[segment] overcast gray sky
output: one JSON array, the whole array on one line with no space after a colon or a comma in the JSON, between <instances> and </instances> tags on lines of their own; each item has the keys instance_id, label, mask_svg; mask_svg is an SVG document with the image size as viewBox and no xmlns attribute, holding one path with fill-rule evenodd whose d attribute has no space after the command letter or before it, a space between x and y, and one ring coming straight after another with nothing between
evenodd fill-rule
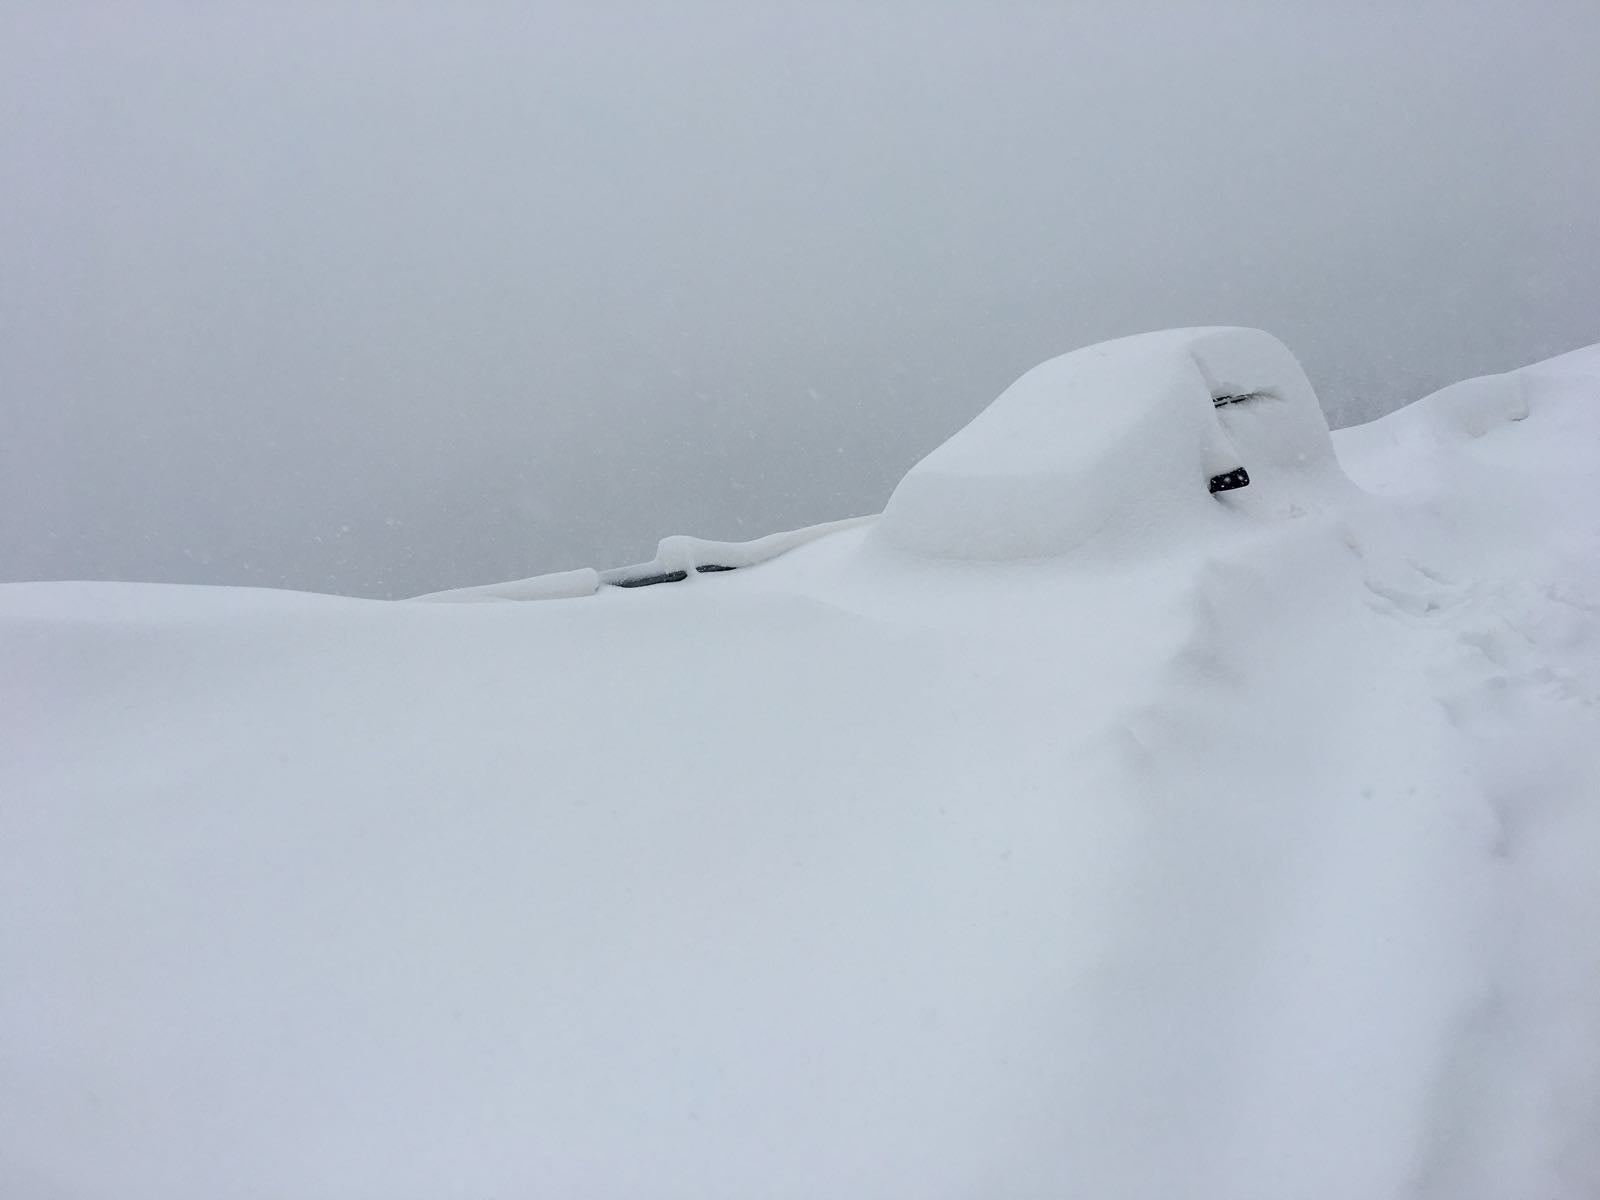
<instances>
[{"instance_id":1,"label":"overcast gray sky","mask_svg":"<svg viewBox=\"0 0 1600 1200\"><path fill-rule=\"evenodd\" d=\"M1600 340L1599 5L1583 0L1518 3L710 3L108 3L0 0L0 577L137 579L258 584L387 596L643 557L664 533L745 536L879 509L901 473L1036 362L1093 340L1182 323L1250 324L1273 330L1301 356L1336 424L1364 419L1448 382Z\"/></svg>"}]
</instances>

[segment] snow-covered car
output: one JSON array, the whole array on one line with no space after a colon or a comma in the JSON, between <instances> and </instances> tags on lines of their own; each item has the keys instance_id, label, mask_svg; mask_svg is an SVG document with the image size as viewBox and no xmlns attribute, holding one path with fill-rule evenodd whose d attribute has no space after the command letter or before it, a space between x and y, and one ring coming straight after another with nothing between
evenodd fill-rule
<instances>
[{"instance_id":1,"label":"snow-covered car","mask_svg":"<svg viewBox=\"0 0 1600 1200\"><path fill-rule=\"evenodd\" d=\"M1044 558L1125 538L1171 537L1214 515L1215 495L1253 486L1250 498L1230 497L1228 502L1257 514L1299 512L1339 494L1346 483L1335 460L1327 422L1300 364L1278 340L1260 330L1220 327L1163 331L1095 345L1047 361L1022 376L972 422L913 468L896 488L882 516L873 520L875 538L902 551L935 558L985 560ZM860 519L817 526L740 543L676 536L664 539L651 561L604 571L578 571L428 597L504 599L587 594L602 586L642 587L752 566L820 537L863 523Z\"/></svg>"}]
</instances>

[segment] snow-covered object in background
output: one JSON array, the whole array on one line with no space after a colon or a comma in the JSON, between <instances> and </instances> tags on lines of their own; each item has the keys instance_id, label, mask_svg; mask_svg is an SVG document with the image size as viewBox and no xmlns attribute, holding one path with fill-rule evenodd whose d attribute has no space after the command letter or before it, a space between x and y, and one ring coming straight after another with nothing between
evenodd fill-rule
<instances>
[{"instance_id":1,"label":"snow-covered object in background","mask_svg":"<svg viewBox=\"0 0 1600 1200\"><path fill-rule=\"evenodd\" d=\"M1600 366L1590 351L1576 351L1549 361L1515 371L1464 380L1427 395L1399 412L1361 426L1341 430L1338 436L1352 476L1361 487L1388 493L1444 491L1481 494L1489 507L1475 516L1482 524L1498 521L1495 498L1503 487L1493 476L1494 468L1481 462L1470 444L1508 424L1525 420L1530 414L1530 389L1548 388L1565 374L1587 381L1589 371L1600 375Z\"/></svg>"},{"instance_id":2,"label":"snow-covered object in background","mask_svg":"<svg viewBox=\"0 0 1600 1200\"><path fill-rule=\"evenodd\" d=\"M1440 390L1418 402L1419 409L1427 414L1438 433L1445 436L1480 438L1490 429L1507 421L1523 420L1528 414L1528 405L1519 372L1509 372L1466 380Z\"/></svg>"},{"instance_id":3,"label":"snow-covered object in background","mask_svg":"<svg viewBox=\"0 0 1600 1200\"><path fill-rule=\"evenodd\" d=\"M871 518L851 518L768 535L746 542L723 541L676 534L659 540L655 557L645 563L599 571L588 568L533 577L528 579L443 591L414 598L422 602L520 601L575 598L594 594L602 584L624 587L637 587L659 582L680 582L696 574L718 573L763 563L818 538L856 526Z\"/></svg>"},{"instance_id":4,"label":"snow-covered object in background","mask_svg":"<svg viewBox=\"0 0 1600 1200\"><path fill-rule=\"evenodd\" d=\"M895 490L877 528L877 537L904 551L940 558L997 560L1056 556L1094 542L1098 548L1130 542L1146 546L1195 533L1215 516L1217 502L1255 511L1288 513L1340 483L1327 425L1309 381L1292 355L1271 335L1247 328L1199 328L1140 335L1088 347L1044 363L1025 374L971 423L914 467ZM1250 474L1250 487L1215 501L1207 490L1208 479L1242 467ZM1217 408L1219 397L1247 397Z\"/></svg>"},{"instance_id":5,"label":"snow-covered object in background","mask_svg":"<svg viewBox=\"0 0 1600 1200\"><path fill-rule=\"evenodd\" d=\"M602 571L600 577L602 582L619 586L634 586L668 577L685 578L688 574L732 570L760 564L827 535L856 527L871 518L849 518L774 534L743 542L722 541L683 535L673 535L660 540L654 557L649 562Z\"/></svg>"}]
</instances>

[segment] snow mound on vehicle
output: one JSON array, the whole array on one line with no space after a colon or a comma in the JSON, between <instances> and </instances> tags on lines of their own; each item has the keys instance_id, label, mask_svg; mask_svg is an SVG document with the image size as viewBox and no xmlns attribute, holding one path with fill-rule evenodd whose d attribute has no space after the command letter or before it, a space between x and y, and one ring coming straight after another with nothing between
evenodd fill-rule
<instances>
[{"instance_id":1,"label":"snow mound on vehicle","mask_svg":"<svg viewBox=\"0 0 1600 1200\"><path fill-rule=\"evenodd\" d=\"M1343 482L1315 392L1292 354L1272 336L1259 330L1220 327L1164 331L1097 344L1048 361L1023 375L971 423L915 466L896 488L877 527L877 537L897 549L931 557L984 560L1051 557L1097 542L1176 534L1212 519L1220 505L1258 513L1294 514L1319 492ZM1250 473L1250 488L1212 498L1207 481L1242 466Z\"/></svg>"}]
</instances>

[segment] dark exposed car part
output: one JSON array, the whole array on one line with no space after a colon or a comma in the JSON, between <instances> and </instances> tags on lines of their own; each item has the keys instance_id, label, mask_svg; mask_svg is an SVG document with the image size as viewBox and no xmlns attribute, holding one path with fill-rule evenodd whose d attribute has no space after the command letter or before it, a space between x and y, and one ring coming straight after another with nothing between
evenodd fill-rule
<instances>
[{"instance_id":1,"label":"dark exposed car part","mask_svg":"<svg viewBox=\"0 0 1600 1200\"><path fill-rule=\"evenodd\" d=\"M1248 485L1250 481L1248 473L1243 466L1230 471L1210 477L1209 490L1211 494L1242 488Z\"/></svg>"},{"instance_id":2,"label":"dark exposed car part","mask_svg":"<svg viewBox=\"0 0 1600 1200\"><path fill-rule=\"evenodd\" d=\"M688 573L685 569L616 580L612 581L614 586L629 588L651 586L656 584L681 582L687 579ZM717 564L701 564L694 567L695 573L718 573L732 571L735 567Z\"/></svg>"},{"instance_id":3,"label":"dark exposed car part","mask_svg":"<svg viewBox=\"0 0 1600 1200\"><path fill-rule=\"evenodd\" d=\"M1247 470L1242 466L1231 471L1212 476L1209 482L1209 490L1211 494L1247 487L1250 482ZM1258 390L1244 393L1225 393L1212 396L1214 409L1270 397L1271 393Z\"/></svg>"},{"instance_id":4,"label":"dark exposed car part","mask_svg":"<svg viewBox=\"0 0 1600 1200\"><path fill-rule=\"evenodd\" d=\"M1225 406L1269 397L1271 393L1260 391L1213 396L1213 406L1219 408Z\"/></svg>"}]
</instances>

